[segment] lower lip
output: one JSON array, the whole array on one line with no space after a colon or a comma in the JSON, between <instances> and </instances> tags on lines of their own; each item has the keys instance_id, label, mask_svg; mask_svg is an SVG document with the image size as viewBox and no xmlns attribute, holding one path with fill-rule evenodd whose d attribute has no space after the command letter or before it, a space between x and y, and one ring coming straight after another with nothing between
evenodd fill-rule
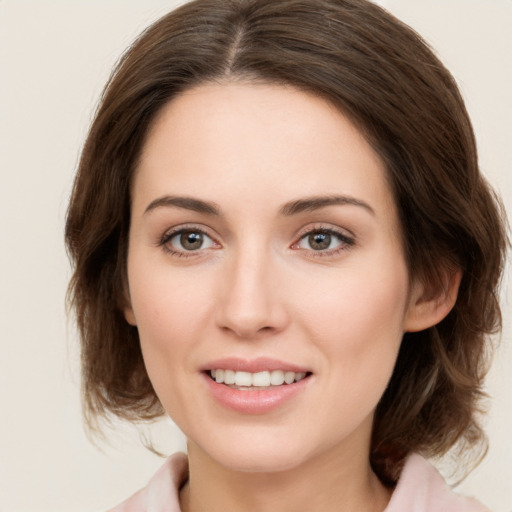
<instances>
[{"instance_id":1,"label":"lower lip","mask_svg":"<svg viewBox=\"0 0 512 512\"><path fill-rule=\"evenodd\" d=\"M240 413L249 414L263 414L279 408L305 390L311 377L309 376L291 384L285 384L267 389L245 390L235 389L223 384L218 383L205 373L203 375L210 392L219 403L225 407Z\"/></svg>"}]
</instances>

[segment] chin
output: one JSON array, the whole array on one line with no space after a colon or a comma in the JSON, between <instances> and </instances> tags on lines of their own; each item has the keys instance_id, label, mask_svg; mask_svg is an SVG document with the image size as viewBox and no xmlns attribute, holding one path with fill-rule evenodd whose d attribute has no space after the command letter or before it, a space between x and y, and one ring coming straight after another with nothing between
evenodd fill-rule
<instances>
[{"instance_id":1,"label":"chin","mask_svg":"<svg viewBox=\"0 0 512 512\"><path fill-rule=\"evenodd\" d=\"M232 471L250 473L272 473L288 471L300 466L303 462L303 457L295 449L293 453L288 453L281 451L275 451L256 449L250 450L250 452L241 452L235 453L232 449L223 453L215 454L217 458L217 462L227 469Z\"/></svg>"},{"instance_id":2,"label":"chin","mask_svg":"<svg viewBox=\"0 0 512 512\"><path fill-rule=\"evenodd\" d=\"M279 435L267 440L261 434L240 436L228 435L222 440L200 446L189 442L189 454L195 450L205 453L213 461L228 470L237 472L270 473L286 471L293 469L301 465L307 457L305 456L304 443L294 442L288 437L285 441Z\"/></svg>"}]
</instances>

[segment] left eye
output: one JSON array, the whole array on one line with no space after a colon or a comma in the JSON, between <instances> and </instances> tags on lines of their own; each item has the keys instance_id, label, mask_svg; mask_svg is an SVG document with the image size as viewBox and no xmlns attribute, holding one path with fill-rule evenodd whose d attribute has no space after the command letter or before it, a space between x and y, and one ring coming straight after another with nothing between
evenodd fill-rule
<instances>
[{"instance_id":1,"label":"left eye","mask_svg":"<svg viewBox=\"0 0 512 512\"><path fill-rule=\"evenodd\" d=\"M202 249L206 249L215 245L215 242L207 235L203 232L198 230L183 230L176 233L170 237L167 243L175 250L187 252L196 251Z\"/></svg>"},{"instance_id":2,"label":"left eye","mask_svg":"<svg viewBox=\"0 0 512 512\"><path fill-rule=\"evenodd\" d=\"M351 240L341 234L326 230L315 230L303 236L297 244L298 248L316 251L324 251L336 249L344 245L351 245Z\"/></svg>"}]
</instances>

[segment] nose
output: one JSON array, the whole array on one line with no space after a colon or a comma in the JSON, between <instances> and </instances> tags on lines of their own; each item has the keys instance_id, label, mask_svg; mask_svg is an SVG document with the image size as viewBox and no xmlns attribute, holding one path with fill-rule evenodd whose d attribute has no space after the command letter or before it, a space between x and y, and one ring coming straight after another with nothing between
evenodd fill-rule
<instances>
[{"instance_id":1,"label":"nose","mask_svg":"<svg viewBox=\"0 0 512 512\"><path fill-rule=\"evenodd\" d=\"M276 265L268 255L251 251L246 251L236 257L226 267L221 288L222 292L217 309L217 323L220 328L233 334L240 339L253 339L282 331L288 323L288 317L285 305L282 298Z\"/></svg>"}]
</instances>

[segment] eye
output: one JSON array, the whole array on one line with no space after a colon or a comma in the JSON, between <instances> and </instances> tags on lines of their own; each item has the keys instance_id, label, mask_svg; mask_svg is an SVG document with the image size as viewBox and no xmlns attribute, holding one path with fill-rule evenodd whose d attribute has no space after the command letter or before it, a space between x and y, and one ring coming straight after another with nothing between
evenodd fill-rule
<instances>
[{"instance_id":1,"label":"eye","mask_svg":"<svg viewBox=\"0 0 512 512\"><path fill-rule=\"evenodd\" d=\"M164 236L161 243L169 252L176 254L181 254L189 252L195 252L214 247L218 245L213 239L200 229L187 228L174 231Z\"/></svg>"},{"instance_id":2,"label":"eye","mask_svg":"<svg viewBox=\"0 0 512 512\"><path fill-rule=\"evenodd\" d=\"M304 234L292 248L302 249L310 251L333 253L347 248L354 245L354 240L341 232L338 232L332 229L321 228L311 230Z\"/></svg>"}]
</instances>

